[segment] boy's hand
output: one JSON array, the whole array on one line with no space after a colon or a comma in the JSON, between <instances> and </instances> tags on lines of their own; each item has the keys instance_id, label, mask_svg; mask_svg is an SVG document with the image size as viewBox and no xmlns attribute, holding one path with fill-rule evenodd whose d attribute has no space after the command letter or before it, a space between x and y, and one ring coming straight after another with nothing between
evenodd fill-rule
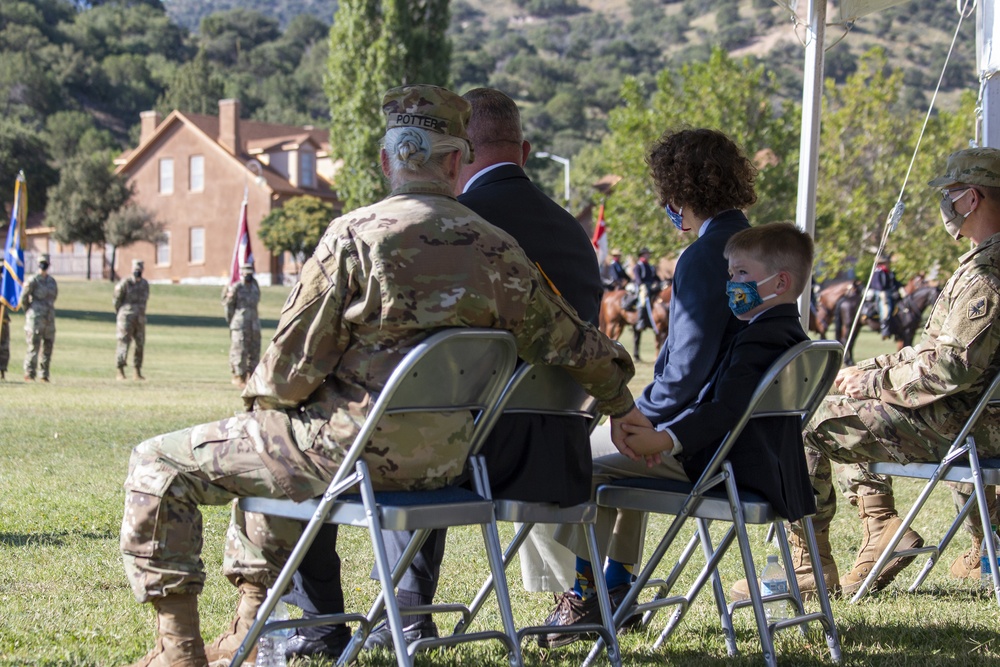
<instances>
[{"instance_id":1,"label":"boy's hand","mask_svg":"<svg viewBox=\"0 0 1000 667\"><path fill-rule=\"evenodd\" d=\"M633 408L630 412L619 418L611 418L611 434L613 443L622 454L635 461L645 460L649 468L661 461L658 453L650 455L635 451L626 441L626 437L636 437L626 432L626 427L644 430L652 430L652 424L637 408Z\"/></svg>"},{"instance_id":2,"label":"boy's hand","mask_svg":"<svg viewBox=\"0 0 1000 667\"><path fill-rule=\"evenodd\" d=\"M661 453L670 453L674 448L674 441L667 431L658 431L651 427L640 426L630 423L622 424L626 444L630 449L638 454L648 458L655 457L659 463Z\"/></svg>"}]
</instances>

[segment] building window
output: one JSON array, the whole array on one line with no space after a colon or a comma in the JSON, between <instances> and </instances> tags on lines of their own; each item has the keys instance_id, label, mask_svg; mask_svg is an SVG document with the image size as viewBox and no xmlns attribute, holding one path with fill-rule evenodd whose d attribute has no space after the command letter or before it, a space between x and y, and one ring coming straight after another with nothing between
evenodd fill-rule
<instances>
[{"instance_id":1,"label":"building window","mask_svg":"<svg viewBox=\"0 0 1000 667\"><path fill-rule=\"evenodd\" d=\"M190 156L189 165L189 190L193 192L200 192L204 191L204 156L198 155Z\"/></svg>"},{"instance_id":2,"label":"building window","mask_svg":"<svg viewBox=\"0 0 1000 667\"><path fill-rule=\"evenodd\" d=\"M170 244L171 238L171 232L168 231L164 231L161 236L160 240L156 244L156 264L160 266L165 266L170 264L171 258Z\"/></svg>"},{"instance_id":3,"label":"building window","mask_svg":"<svg viewBox=\"0 0 1000 667\"><path fill-rule=\"evenodd\" d=\"M174 160L171 158L161 158L159 161L159 192L162 194L172 194L174 190Z\"/></svg>"},{"instance_id":4,"label":"building window","mask_svg":"<svg viewBox=\"0 0 1000 667\"><path fill-rule=\"evenodd\" d=\"M308 152L301 152L300 156L300 185L303 187L315 187L316 183L316 158L314 153Z\"/></svg>"},{"instance_id":5,"label":"building window","mask_svg":"<svg viewBox=\"0 0 1000 667\"><path fill-rule=\"evenodd\" d=\"M200 264L205 262L205 229L202 227L192 227L190 230L190 262L194 264Z\"/></svg>"}]
</instances>

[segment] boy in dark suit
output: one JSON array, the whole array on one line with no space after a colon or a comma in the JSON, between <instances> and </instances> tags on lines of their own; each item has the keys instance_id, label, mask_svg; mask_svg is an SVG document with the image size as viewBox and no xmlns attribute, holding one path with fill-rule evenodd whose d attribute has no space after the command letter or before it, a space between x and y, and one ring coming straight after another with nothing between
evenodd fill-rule
<instances>
[{"instance_id":1,"label":"boy in dark suit","mask_svg":"<svg viewBox=\"0 0 1000 667\"><path fill-rule=\"evenodd\" d=\"M812 272L813 246L810 236L788 223L774 223L739 231L727 241L724 254L728 261L730 280L726 286L730 309L739 320L749 323L733 339L695 407L659 429L625 420L615 420L611 425L624 433L624 448L595 459L594 486L625 477L657 477L690 481L699 478L724 437L744 413L757 384L774 361L794 345L806 340L796 303ZM794 520L816 510L805 464L800 424L785 417L752 421L745 429L729 455L739 485L764 495L781 515ZM632 570L641 553L641 532L622 528L637 522L620 520L626 512L602 509L597 522L598 541L609 556L605 574L613 600L620 600L627 591ZM600 615L593 594L593 566L579 556L586 553L584 532L575 527L564 527L555 536L578 555L578 590L566 592L545 624L556 625L593 622ZM543 637L545 645L556 646L571 642L575 635L555 633Z\"/></svg>"}]
</instances>

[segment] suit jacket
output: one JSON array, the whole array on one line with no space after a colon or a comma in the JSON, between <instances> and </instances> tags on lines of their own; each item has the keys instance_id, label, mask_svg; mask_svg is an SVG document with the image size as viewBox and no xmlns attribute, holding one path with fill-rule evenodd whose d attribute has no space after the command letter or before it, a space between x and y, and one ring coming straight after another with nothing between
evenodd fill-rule
<instances>
[{"instance_id":1,"label":"suit jacket","mask_svg":"<svg viewBox=\"0 0 1000 667\"><path fill-rule=\"evenodd\" d=\"M695 481L702 474L725 436L744 413L760 380L774 361L790 348L808 338L801 326L798 308L791 304L782 304L766 310L736 336L708 385L705 400L683 417L669 425L683 447L679 458L689 478ZM728 454L738 486L762 494L784 518L794 521L815 511L815 501L806 466L802 437L802 424L797 417L771 417L750 420Z\"/></svg>"},{"instance_id":2,"label":"suit jacket","mask_svg":"<svg viewBox=\"0 0 1000 667\"><path fill-rule=\"evenodd\" d=\"M709 382L734 336L744 326L730 311L724 287L729 278L727 261L723 255L724 247L733 234L750 226L742 211L734 209L720 213L713 218L704 234L684 250L677 261L672 286L672 296L669 309L670 323L667 339L660 352L654 367L654 378L636 401L637 408L658 428L686 414L704 397Z\"/></svg>"},{"instance_id":3,"label":"suit jacket","mask_svg":"<svg viewBox=\"0 0 1000 667\"><path fill-rule=\"evenodd\" d=\"M516 239L530 259L535 262L581 318L596 325L603 287L595 251L589 238L577 220L535 186L520 167L512 164L497 167L476 179L468 191L458 197L459 201ZM533 415L511 415L500 418L483 449L494 497L573 505L590 499L592 466L587 422L580 418Z\"/></svg>"}]
</instances>

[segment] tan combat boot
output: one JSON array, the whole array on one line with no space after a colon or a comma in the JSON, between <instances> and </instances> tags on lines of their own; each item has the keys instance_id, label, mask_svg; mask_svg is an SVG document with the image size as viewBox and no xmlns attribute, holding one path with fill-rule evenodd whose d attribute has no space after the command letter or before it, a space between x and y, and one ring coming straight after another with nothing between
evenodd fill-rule
<instances>
[{"instance_id":1,"label":"tan combat boot","mask_svg":"<svg viewBox=\"0 0 1000 667\"><path fill-rule=\"evenodd\" d=\"M859 515L863 522L863 534L862 543L852 569L842 577L840 582L845 596L851 596L859 589L902 522L894 508L893 497L888 495L872 495L858 497ZM871 586L871 593L884 589L914 558L913 556L890 560ZM897 551L924 546L922 537L912 529L907 529L896 548Z\"/></svg>"},{"instance_id":2,"label":"tan combat boot","mask_svg":"<svg viewBox=\"0 0 1000 667\"><path fill-rule=\"evenodd\" d=\"M238 650L256 617L258 610L266 598L267 590L263 585L250 583L241 579L238 583L240 597L236 613L229 629L217 638L206 647L206 652L211 663L222 661L228 663ZM257 649L255 645L249 652L246 659L246 664L251 664L255 661Z\"/></svg>"},{"instance_id":3,"label":"tan combat boot","mask_svg":"<svg viewBox=\"0 0 1000 667\"><path fill-rule=\"evenodd\" d=\"M124 367L118 367L117 370L117 374L116 379L120 381L124 381L127 380L124 370Z\"/></svg>"},{"instance_id":4,"label":"tan combat boot","mask_svg":"<svg viewBox=\"0 0 1000 667\"><path fill-rule=\"evenodd\" d=\"M981 577L981 557L982 539L978 536L972 535L972 547L953 561L950 568L951 575L956 578L979 580Z\"/></svg>"},{"instance_id":5,"label":"tan combat boot","mask_svg":"<svg viewBox=\"0 0 1000 667\"><path fill-rule=\"evenodd\" d=\"M141 659L129 667L207 667L208 662L200 632L197 598L194 594L176 594L152 600L157 613L157 631L158 637L154 648Z\"/></svg>"},{"instance_id":6,"label":"tan combat boot","mask_svg":"<svg viewBox=\"0 0 1000 667\"><path fill-rule=\"evenodd\" d=\"M789 543L791 547L792 565L803 602L816 599L817 589L811 561L804 537L800 537L796 532L789 531ZM814 529L816 536L820 562L828 593L832 598L840 594L840 588L838 569L832 555L832 550L829 539L829 526L819 530ZM741 579L735 583L731 589L730 593L732 600L742 600L749 599L747 579Z\"/></svg>"}]
</instances>

